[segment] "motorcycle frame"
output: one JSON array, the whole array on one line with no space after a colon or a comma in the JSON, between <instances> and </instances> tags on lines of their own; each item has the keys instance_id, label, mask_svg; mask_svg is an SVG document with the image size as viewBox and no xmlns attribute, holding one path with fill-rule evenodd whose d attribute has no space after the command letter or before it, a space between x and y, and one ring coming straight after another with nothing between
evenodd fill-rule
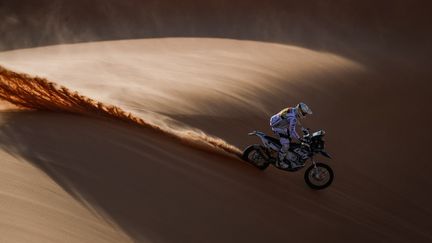
<instances>
[{"instance_id":1,"label":"motorcycle frame","mask_svg":"<svg viewBox=\"0 0 432 243\"><path fill-rule=\"evenodd\" d=\"M261 141L264 146L268 149L272 149L276 151L279 151L280 148L281 147L269 141L266 137L267 135L264 133L260 131L254 131L248 134L250 136L254 135L260 138ZM313 151L310 151L310 155L311 154L308 160L310 159L314 167L314 169L317 169L316 163L317 163L314 159L315 154L314 153ZM331 158L329 154L325 151L323 150L319 152L319 153L326 157ZM262 155L266 157L265 159L269 159L267 152L263 151L261 151ZM309 147L310 150L310 145L306 143L302 143L302 145L305 145ZM309 131L306 129L302 128L302 130L304 130ZM307 135L311 134L308 131ZM304 168L304 166L303 166L298 169ZM262 148L259 149L262 150Z\"/></svg>"}]
</instances>

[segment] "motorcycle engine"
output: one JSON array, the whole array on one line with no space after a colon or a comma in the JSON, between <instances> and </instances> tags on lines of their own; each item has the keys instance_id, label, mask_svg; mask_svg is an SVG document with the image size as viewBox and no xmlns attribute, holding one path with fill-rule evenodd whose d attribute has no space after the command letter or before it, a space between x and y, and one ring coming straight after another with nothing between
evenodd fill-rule
<instances>
[{"instance_id":1,"label":"motorcycle engine","mask_svg":"<svg viewBox=\"0 0 432 243\"><path fill-rule=\"evenodd\" d=\"M270 157L277 159L278 157L278 151L272 150L270 150L269 153Z\"/></svg>"},{"instance_id":2,"label":"motorcycle engine","mask_svg":"<svg viewBox=\"0 0 432 243\"><path fill-rule=\"evenodd\" d=\"M303 162L302 163L309 158L308 151L304 149L300 148L296 148L293 150L297 155L297 160L299 160L299 162Z\"/></svg>"},{"instance_id":3,"label":"motorcycle engine","mask_svg":"<svg viewBox=\"0 0 432 243\"><path fill-rule=\"evenodd\" d=\"M296 153L290 152L288 152L287 157L286 157L288 161L296 163L300 162L299 161L299 157Z\"/></svg>"}]
</instances>

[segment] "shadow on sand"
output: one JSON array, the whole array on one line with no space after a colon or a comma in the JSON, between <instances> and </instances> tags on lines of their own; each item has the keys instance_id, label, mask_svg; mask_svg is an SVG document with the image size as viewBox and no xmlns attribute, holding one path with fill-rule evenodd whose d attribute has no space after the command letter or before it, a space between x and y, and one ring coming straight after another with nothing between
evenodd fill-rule
<instances>
[{"instance_id":1,"label":"shadow on sand","mask_svg":"<svg viewBox=\"0 0 432 243\"><path fill-rule=\"evenodd\" d=\"M325 242L342 241L356 242L385 241L397 242L413 239L417 242L427 242L431 239L426 228L428 215L424 209L417 207L409 201L392 192L373 180L365 180L365 176L360 173L350 173L351 167L338 166L337 182L325 192L317 192L307 189L300 173L288 174L272 168L262 172L237 159L194 149L148 129L110 120L101 120L66 114L29 111L3 112L0 116L0 148L32 164L43 171L65 190L92 211L117 225L136 241L173 242L286 242L290 240L297 242L314 242L318 236ZM409 211L399 211L399 215L389 213L403 205L409 205ZM422 224L422 228L412 228L411 218ZM310 234L311 230L317 234Z\"/></svg>"},{"instance_id":2,"label":"shadow on sand","mask_svg":"<svg viewBox=\"0 0 432 243\"><path fill-rule=\"evenodd\" d=\"M27 111L2 113L0 124L0 147L15 156L21 157L43 171L73 196L93 211L118 225L133 238L139 241L149 240L160 242L168 241L173 242L191 241L196 242L214 242L246 240L252 236L245 233L250 228L258 229L260 224L264 224L262 216L267 207L262 205L264 186L255 188L247 184L252 180L254 185L260 180L264 182L266 175L239 160L192 149L169 138L165 139L149 129L136 127L118 122L100 120L65 114ZM267 234L255 231L255 239L264 241ZM277 234L276 238L281 239L282 234ZM272 227L267 227L269 235Z\"/></svg>"}]
</instances>

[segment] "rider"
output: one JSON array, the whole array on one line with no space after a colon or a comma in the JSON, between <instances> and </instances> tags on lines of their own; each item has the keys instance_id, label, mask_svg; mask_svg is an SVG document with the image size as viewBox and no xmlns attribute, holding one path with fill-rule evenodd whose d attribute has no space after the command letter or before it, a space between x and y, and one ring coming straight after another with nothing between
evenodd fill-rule
<instances>
[{"instance_id":1,"label":"rider","mask_svg":"<svg viewBox=\"0 0 432 243\"><path fill-rule=\"evenodd\" d=\"M296 126L299 118L303 118L308 115L312 114L312 110L304 103L301 102L294 107L289 107L282 110L278 113L272 116L270 120L270 124L272 131L279 135L281 145L281 149L279 151L279 165L285 167L289 166L284 161L289 149L290 143L293 138L301 142L301 138L296 131ZM290 162L292 168L296 165L292 162Z\"/></svg>"}]
</instances>

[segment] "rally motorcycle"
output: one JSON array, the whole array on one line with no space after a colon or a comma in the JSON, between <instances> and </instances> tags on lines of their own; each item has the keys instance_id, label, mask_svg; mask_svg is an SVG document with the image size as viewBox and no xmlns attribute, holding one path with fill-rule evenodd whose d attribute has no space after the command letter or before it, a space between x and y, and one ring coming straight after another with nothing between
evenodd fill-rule
<instances>
[{"instance_id":1,"label":"rally motorcycle","mask_svg":"<svg viewBox=\"0 0 432 243\"><path fill-rule=\"evenodd\" d=\"M311 134L309 129L302 128L303 138L301 143L291 143L286 157L283 161L279 161L279 157L278 155L281 145L278 139L266 135L265 133L258 131L251 132L249 135L257 135L261 140L263 145L256 144L250 146L245 149L242 156L244 160L249 162L258 168L262 170L266 169L271 164L279 169L292 172L297 171L305 167L307 160L311 161L312 165L307 168L304 177L306 184L311 188L317 190L323 189L327 187L332 183L334 176L332 169L327 164L317 162L313 159L316 154L320 154L328 158L331 158L329 154L324 150L324 142L323 137L325 134L325 130L320 130Z\"/></svg>"}]
</instances>

